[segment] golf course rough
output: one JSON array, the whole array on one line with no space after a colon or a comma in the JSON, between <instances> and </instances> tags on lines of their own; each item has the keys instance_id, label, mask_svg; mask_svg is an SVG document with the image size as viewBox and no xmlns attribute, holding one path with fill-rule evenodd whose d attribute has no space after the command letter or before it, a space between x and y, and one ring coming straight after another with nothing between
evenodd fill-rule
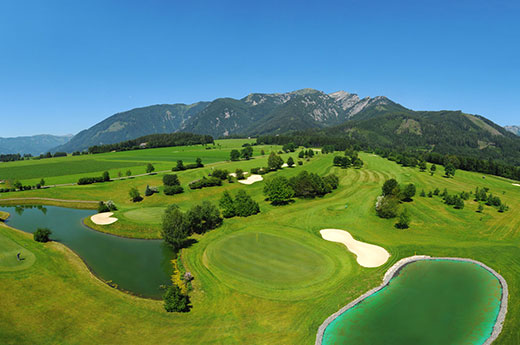
<instances>
[{"instance_id":1,"label":"golf course rough","mask_svg":"<svg viewBox=\"0 0 520 345\"><path fill-rule=\"evenodd\" d=\"M468 333L471 339L459 339L465 344L470 340L471 345L487 345L492 343L501 332L507 311L508 293L508 286L504 278L493 269L478 261L465 258L418 256L418 255L402 259L392 266L385 274L381 285L365 293L326 319L318 329L315 345L341 344L349 337L353 338L357 335L345 330L346 325L343 319L350 311L354 311L361 306L365 300L370 304L372 297L383 298L379 294L387 288L393 279L397 277L406 266L416 262L451 263L458 263L473 264L484 270L497 281L496 287L499 291L500 298L491 303L478 301L481 308L477 310L481 315L486 314L488 319L497 313L489 334L477 334L482 329L470 329ZM427 343L422 334L413 336L408 335L400 340L395 334L399 334L399 329L393 328L386 333L380 329L377 333L392 334L392 339L387 339L387 343L393 344L404 339L415 342ZM384 312L381 303L376 308L374 303L371 309L357 309L358 312L367 313L379 313ZM404 300L399 298L399 303L395 304L396 300L389 302L393 310L398 309ZM364 324L360 323L358 318L354 329L362 328ZM458 318L451 321L458 324L466 320ZM359 336L348 343L359 344ZM449 311L442 319L448 319L452 316ZM328 327L335 325L334 329L330 333ZM377 319L378 315L372 315L368 318ZM465 294L470 292L466 290L457 292ZM442 299L449 300L448 296L442 295ZM483 284L487 287L491 286L488 276L488 284ZM402 329L413 328L412 324ZM340 333L343 340L334 337L339 337ZM410 289L406 294L414 292ZM470 314L466 318L471 319ZM406 288L400 286L401 290ZM481 284L472 284L476 286ZM431 327L430 323L427 327Z\"/></svg>"}]
</instances>

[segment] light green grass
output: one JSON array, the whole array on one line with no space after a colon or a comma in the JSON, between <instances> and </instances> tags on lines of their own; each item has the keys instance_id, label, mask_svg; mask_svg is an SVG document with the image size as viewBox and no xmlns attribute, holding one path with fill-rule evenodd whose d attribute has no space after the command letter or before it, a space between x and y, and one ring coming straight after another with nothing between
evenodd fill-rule
<instances>
[{"instance_id":1,"label":"light green grass","mask_svg":"<svg viewBox=\"0 0 520 345\"><path fill-rule=\"evenodd\" d=\"M35 260L35 256L33 253L7 237L2 233L5 229L0 229L0 251L0 272L6 272L17 271L25 269L29 267L34 264ZM17 256L18 252L21 255L19 260Z\"/></svg>"},{"instance_id":2,"label":"light green grass","mask_svg":"<svg viewBox=\"0 0 520 345\"><path fill-rule=\"evenodd\" d=\"M516 326L520 323L520 189L506 179L460 171L451 179L442 178L440 170L433 176L362 152L361 157L366 164L361 170L332 168L332 155L319 155L300 167L266 175L265 179L277 175L293 176L303 169L321 174L333 172L341 176L339 189L324 197L310 200L298 199L291 205L275 207L264 201L262 182L247 186L236 183L169 196L156 194L136 204L128 200L128 189L135 186L143 192L146 185L161 186L161 175L89 186L62 187L16 194L87 200L114 200L119 207L120 221L102 229L108 232L128 236L150 238L158 237L160 225L139 223L124 216L125 212L147 208L164 207L175 202L184 210L203 200L217 202L225 189L233 193L244 188L260 205L261 213L252 217L226 219L223 226L202 236L195 236L196 243L182 252L184 266L195 276L191 297L194 307L188 314L166 314L159 302L137 299L114 290L97 281L78 258L55 243L43 245L16 231L2 228L0 233L34 253L38 260L25 271L0 273L0 344L33 343L43 344L66 343L154 344L159 343L204 344L313 344L317 328L328 316L369 289L379 285L385 271L401 258L416 254L466 257L481 261L501 273L509 284L510 297L507 318L501 335L494 344L520 344L520 334ZM404 204L412 215L411 229L399 230L394 227L395 220L380 219L375 214L374 205L384 180L393 177L402 183L415 182L418 191L448 188L450 193L474 190L476 186L488 188L510 206L510 211L499 214L495 208L486 206L482 215L476 212L477 204L469 200L464 210L455 210L438 198L415 197L413 202ZM233 239L249 232L279 236L283 246L314 257L318 252L326 262L313 279L298 281L287 276L289 289L282 290L284 276L269 280L267 275L277 267L290 268L288 260L280 255L278 260L265 246L255 247L251 238L244 235L239 243ZM325 228L347 229L356 239L384 247L392 254L387 264L377 268L363 268L357 264L355 256L341 244L322 240L318 230ZM248 162L223 162L201 169L179 173L182 186L210 171L213 166L231 170L265 165L266 157L256 157ZM261 268L264 260L270 264L265 276L244 264L248 261ZM244 263L226 257L226 250L242 253Z\"/></svg>"},{"instance_id":3,"label":"light green grass","mask_svg":"<svg viewBox=\"0 0 520 345\"><path fill-rule=\"evenodd\" d=\"M134 222L141 223L160 224L162 221L162 216L166 207L145 207L130 210L121 214L129 220Z\"/></svg>"}]
</instances>

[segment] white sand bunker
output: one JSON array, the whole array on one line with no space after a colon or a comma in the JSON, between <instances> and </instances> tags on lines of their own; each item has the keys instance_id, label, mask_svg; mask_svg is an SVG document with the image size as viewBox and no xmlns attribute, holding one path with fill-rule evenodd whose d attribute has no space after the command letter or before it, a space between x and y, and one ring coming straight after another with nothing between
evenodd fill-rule
<instances>
[{"instance_id":1,"label":"white sand bunker","mask_svg":"<svg viewBox=\"0 0 520 345\"><path fill-rule=\"evenodd\" d=\"M236 177L237 176L236 173L230 173L229 175L233 177ZM249 174L249 172L243 172L243 174L244 176Z\"/></svg>"},{"instance_id":2,"label":"white sand bunker","mask_svg":"<svg viewBox=\"0 0 520 345\"><path fill-rule=\"evenodd\" d=\"M515 186L519 186L520 188L520 184L514 183L511 185Z\"/></svg>"},{"instance_id":3,"label":"white sand bunker","mask_svg":"<svg viewBox=\"0 0 520 345\"><path fill-rule=\"evenodd\" d=\"M281 167L284 168L290 166L286 163L283 163Z\"/></svg>"},{"instance_id":4,"label":"white sand bunker","mask_svg":"<svg viewBox=\"0 0 520 345\"><path fill-rule=\"evenodd\" d=\"M377 267L386 263L390 255L385 249L379 246L355 240L348 231L333 229L324 229L320 231L322 238L329 241L342 243L346 246L348 250L356 255L358 264L364 267Z\"/></svg>"},{"instance_id":5,"label":"white sand bunker","mask_svg":"<svg viewBox=\"0 0 520 345\"><path fill-rule=\"evenodd\" d=\"M254 174L250 176L246 179L237 181L240 183L249 185L263 180L263 176Z\"/></svg>"},{"instance_id":6,"label":"white sand bunker","mask_svg":"<svg viewBox=\"0 0 520 345\"><path fill-rule=\"evenodd\" d=\"M91 221L96 224L99 225L108 225L118 221L118 219L114 217L110 217L113 215L113 212L102 212L104 213L99 213L92 216L91 217Z\"/></svg>"}]
</instances>

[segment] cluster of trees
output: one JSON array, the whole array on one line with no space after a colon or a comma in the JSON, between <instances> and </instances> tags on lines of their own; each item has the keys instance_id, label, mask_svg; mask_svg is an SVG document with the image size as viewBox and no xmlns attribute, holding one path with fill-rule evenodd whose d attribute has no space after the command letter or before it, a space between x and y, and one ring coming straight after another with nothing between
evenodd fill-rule
<instances>
[{"instance_id":1,"label":"cluster of trees","mask_svg":"<svg viewBox=\"0 0 520 345\"><path fill-rule=\"evenodd\" d=\"M282 151L286 153L293 152L299 147L292 142L289 143L285 144L282 147Z\"/></svg>"},{"instance_id":2,"label":"cluster of trees","mask_svg":"<svg viewBox=\"0 0 520 345\"><path fill-rule=\"evenodd\" d=\"M106 202L100 201L98 205L98 212L100 213L107 212L111 212L117 210L117 208L113 201L111 200L110 200Z\"/></svg>"},{"instance_id":3,"label":"cluster of trees","mask_svg":"<svg viewBox=\"0 0 520 345\"><path fill-rule=\"evenodd\" d=\"M358 152L354 150L350 149L346 149L344 153L344 156L335 156L333 160L333 165L338 166L345 169L346 168L350 168L348 167L353 166L358 169L362 167L364 163L363 162L358 156Z\"/></svg>"},{"instance_id":4,"label":"cluster of trees","mask_svg":"<svg viewBox=\"0 0 520 345\"><path fill-rule=\"evenodd\" d=\"M503 212L508 211L509 207L503 203L499 197L495 196L491 193L488 194L489 188L486 187L482 188L477 187L474 193L471 190L469 193L464 191L457 194L449 194L448 190L445 188L442 192L437 188L434 190L427 193L423 190L420 195L424 197L427 196L431 198L434 196L440 196L445 204L452 206L456 209L463 209L465 206L465 201L469 200L472 194L474 195L474 201L479 202L477 212L481 213L484 210L483 203L488 206L492 206L497 207L499 212Z\"/></svg>"},{"instance_id":5,"label":"cluster of trees","mask_svg":"<svg viewBox=\"0 0 520 345\"><path fill-rule=\"evenodd\" d=\"M96 145L88 148L88 152L93 154L107 152L133 150L145 148L170 147L171 146L185 146L201 144L205 145L214 143L213 137L206 135L202 135L190 133L171 133L169 134L155 134L144 136L131 140L113 144L101 145Z\"/></svg>"},{"instance_id":6,"label":"cluster of trees","mask_svg":"<svg viewBox=\"0 0 520 345\"><path fill-rule=\"evenodd\" d=\"M334 145L324 145L322 148L322 154L334 153L335 152L335 148Z\"/></svg>"},{"instance_id":7,"label":"cluster of trees","mask_svg":"<svg viewBox=\"0 0 520 345\"><path fill-rule=\"evenodd\" d=\"M314 150L310 149L306 150L301 150L298 155L298 158L302 159L305 158L310 158L314 157L315 153Z\"/></svg>"},{"instance_id":8,"label":"cluster of trees","mask_svg":"<svg viewBox=\"0 0 520 345\"><path fill-rule=\"evenodd\" d=\"M106 172L103 172L102 176L96 177L85 177L79 178L78 182L76 183L79 185L84 185L91 184L95 183L106 182L110 181L110 176L107 170Z\"/></svg>"},{"instance_id":9,"label":"cluster of trees","mask_svg":"<svg viewBox=\"0 0 520 345\"><path fill-rule=\"evenodd\" d=\"M478 186L475 191L475 201L480 202L480 201L484 202L487 206L491 206L498 207L498 211L500 212L504 212L510 209L509 208L505 203L504 204L498 196L494 196L492 193L486 194L490 190L487 188L483 188L479 189Z\"/></svg>"},{"instance_id":10,"label":"cluster of trees","mask_svg":"<svg viewBox=\"0 0 520 345\"><path fill-rule=\"evenodd\" d=\"M177 205L170 205L165 211L162 222L162 236L165 242L169 244L176 251L182 248L185 243L187 238L194 233L201 234L218 227L222 224L223 220L220 215L220 210L209 201L203 201L200 205L196 205L186 212L182 212Z\"/></svg>"},{"instance_id":11,"label":"cluster of trees","mask_svg":"<svg viewBox=\"0 0 520 345\"><path fill-rule=\"evenodd\" d=\"M230 160L233 161L238 161L241 159L248 160L252 158L253 154L253 147L249 144L244 144L243 149L240 151L236 149L233 149L230 153Z\"/></svg>"},{"instance_id":12,"label":"cluster of trees","mask_svg":"<svg viewBox=\"0 0 520 345\"><path fill-rule=\"evenodd\" d=\"M382 194L377 198L376 207L376 211L379 217L384 218L394 218L399 215L399 219L395 227L403 229L408 228L410 221L410 215L405 207L402 211L400 205L403 202L411 202L416 193L416 188L414 184L408 184L403 187L394 179L390 179L385 181L382 187Z\"/></svg>"},{"instance_id":13,"label":"cluster of trees","mask_svg":"<svg viewBox=\"0 0 520 345\"><path fill-rule=\"evenodd\" d=\"M180 183L178 176L174 174L167 174L163 176L164 194L167 195L171 195L183 193L183 189Z\"/></svg>"},{"instance_id":14,"label":"cluster of trees","mask_svg":"<svg viewBox=\"0 0 520 345\"><path fill-rule=\"evenodd\" d=\"M199 167L204 167L204 165L201 158L196 158L196 162L185 165L184 164L182 160L178 160L176 166L172 168L172 171L182 171L192 169L201 168Z\"/></svg>"},{"instance_id":15,"label":"cluster of trees","mask_svg":"<svg viewBox=\"0 0 520 345\"><path fill-rule=\"evenodd\" d=\"M7 162L14 161L23 160L23 157L19 154L0 154L0 162Z\"/></svg>"},{"instance_id":16,"label":"cluster of trees","mask_svg":"<svg viewBox=\"0 0 520 345\"><path fill-rule=\"evenodd\" d=\"M287 204L293 197L312 198L325 195L338 187L339 181L338 177L335 175L330 175L322 177L314 173L310 173L306 171L302 171L297 175L289 179L282 176L276 176L272 179L266 181L264 188L264 194L273 205L280 205Z\"/></svg>"},{"instance_id":17,"label":"cluster of trees","mask_svg":"<svg viewBox=\"0 0 520 345\"><path fill-rule=\"evenodd\" d=\"M252 199L244 190L239 190L234 199L229 192L225 191L219 202L219 205L222 211L222 214L225 218L229 218L237 216L242 217L247 217L256 214L260 212L259 204Z\"/></svg>"},{"instance_id":18,"label":"cluster of trees","mask_svg":"<svg viewBox=\"0 0 520 345\"><path fill-rule=\"evenodd\" d=\"M435 150L442 149L443 152L432 152L422 147L406 144L398 144L398 141L378 140L368 141L365 137L360 138L332 133L324 133L318 130L311 130L304 132L297 132L291 135L276 135L260 136L257 140L257 144L272 145L283 145L293 141L297 146L314 147L322 147L326 145L333 145L336 151L342 151L350 147L357 151L373 152L378 155L400 163L406 166L415 166L423 161L438 165L446 165L449 160L456 169L471 171L510 178L520 181L519 151L505 145L499 148L508 152L501 155L495 150L488 149L484 150L468 150L461 152L448 145L435 145ZM461 140L458 134L449 140ZM438 135L447 136L445 132L439 131ZM500 139L497 135L495 139Z\"/></svg>"}]
</instances>

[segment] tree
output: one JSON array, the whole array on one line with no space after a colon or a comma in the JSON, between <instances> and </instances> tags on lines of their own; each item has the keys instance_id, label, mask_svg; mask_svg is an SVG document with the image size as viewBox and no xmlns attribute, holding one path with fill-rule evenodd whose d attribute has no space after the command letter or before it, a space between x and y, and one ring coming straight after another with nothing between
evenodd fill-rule
<instances>
[{"instance_id":1,"label":"tree","mask_svg":"<svg viewBox=\"0 0 520 345\"><path fill-rule=\"evenodd\" d=\"M456 172L455 166L450 162L445 165L445 175L447 178L451 177L455 175L455 170Z\"/></svg>"},{"instance_id":2,"label":"tree","mask_svg":"<svg viewBox=\"0 0 520 345\"><path fill-rule=\"evenodd\" d=\"M180 249L189 235L190 231L189 225L185 214L181 211L177 205L169 205L163 214L161 234L164 240L167 243L175 250Z\"/></svg>"},{"instance_id":3,"label":"tree","mask_svg":"<svg viewBox=\"0 0 520 345\"><path fill-rule=\"evenodd\" d=\"M405 229L409 227L410 221L410 216L406 208L400 213L399 218L395 226L400 229Z\"/></svg>"},{"instance_id":4,"label":"tree","mask_svg":"<svg viewBox=\"0 0 520 345\"><path fill-rule=\"evenodd\" d=\"M437 165L433 164L432 165L430 168L430 172L431 176L433 176L436 170L436 166Z\"/></svg>"},{"instance_id":5,"label":"tree","mask_svg":"<svg viewBox=\"0 0 520 345\"><path fill-rule=\"evenodd\" d=\"M427 196L430 198L434 197L433 196L433 192L431 190L429 191Z\"/></svg>"},{"instance_id":6,"label":"tree","mask_svg":"<svg viewBox=\"0 0 520 345\"><path fill-rule=\"evenodd\" d=\"M307 152L307 156L310 158L312 158L314 155L314 151L311 149L310 148Z\"/></svg>"},{"instance_id":7,"label":"tree","mask_svg":"<svg viewBox=\"0 0 520 345\"><path fill-rule=\"evenodd\" d=\"M427 169L427 165L425 161L421 161L419 164L419 168L421 172L423 172Z\"/></svg>"},{"instance_id":8,"label":"tree","mask_svg":"<svg viewBox=\"0 0 520 345\"><path fill-rule=\"evenodd\" d=\"M277 170L281 168L283 164L283 159L274 152L271 152L268 158L268 166L269 170Z\"/></svg>"},{"instance_id":9,"label":"tree","mask_svg":"<svg viewBox=\"0 0 520 345\"><path fill-rule=\"evenodd\" d=\"M385 196L379 196L376 205L376 211L379 217L384 218L393 218L397 216L399 208L399 201L396 196L390 195Z\"/></svg>"},{"instance_id":10,"label":"tree","mask_svg":"<svg viewBox=\"0 0 520 345\"><path fill-rule=\"evenodd\" d=\"M102 175L102 180L105 182L110 181L110 176L108 171L104 171Z\"/></svg>"},{"instance_id":11,"label":"tree","mask_svg":"<svg viewBox=\"0 0 520 345\"><path fill-rule=\"evenodd\" d=\"M393 179L390 179L385 181L382 187L382 195L384 196L391 195L395 195L399 194L400 189L397 180Z\"/></svg>"},{"instance_id":12,"label":"tree","mask_svg":"<svg viewBox=\"0 0 520 345\"><path fill-rule=\"evenodd\" d=\"M237 150L235 149L230 152L230 160L232 161L236 161L240 160L240 152Z\"/></svg>"},{"instance_id":13,"label":"tree","mask_svg":"<svg viewBox=\"0 0 520 345\"><path fill-rule=\"evenodd\" d=\"M298 157L299 158L301 159L304 158L305 154L303 150L299 152Z\"/></svg>"},{"instance_id":14,"label":"tree","mask_svg":"<svg viewBox=\"0 0 520 345\"><path fill-rule=\"evenodd\" d=\"M420 196L422 197L426 197L426 194L424 190L425 189L421 190Z\"/></svg>"},{"instance_id":15,"label":"tree","mask_svg":"<svg viewBox=\"0 0 520 345\"><path fill-rule=\"evenodd\" d=\"M405 201L412 201L412 198L415 196L416 192L416 188L414 184L410 183L404 189L402 193L402 200Z\"/></svg>"},{"instance_id":16,"label":"tree","mask_svg":"<svg viewBox=\"0 0 520 345\"><path fill-rule=\"evenodd\" d=\"M33 237L35 241L44 243L49 241L51 239L49 238L52 233L52 232L50 229L46 228L39 228L33 233Z\"/></svg>"},{"instance_id":17,"label":"tree","mask_svg":"<svg viewBox=\"0 0 520 345\"><path fill-rule=\"evenodd\" d=\"M14 187L17 189L21 190L23 186L21 182L18 180L17 179L14 183Z\"/></svg>"},{"instance_id":18,"label":"tree","mask_svg":"<svg viewBox=\"0 0 520 345\"><path fill-rule=\"evenodd\" d=\"M150 163L148 163L146 169L146 173L151 173L155 170L154 166Z\"/></svg>"},{"instance_id":19,"label":"tree","mask_svg":"<svg viewBox=\"0 0 520 345\"><path fill-rule=\"evenodd\" d=\"M141 198L139 191L138 192L137 188L134 187L130 189L129 194L133 202L137 202L142 200L142 196Z\"/></svg>"},{"instance_id":20,"label":"tree","mask_svg":"<svg viewBox=\"0 0 520 345\"><path fill-rule=\"evenodd\" d=\"M225 191L219 201L219 205L222 210L222 214L224 218L230 218L235 216L236 214L235 205L234 201L229 192Z\"/></svg>"},{"instance_id":21,"label":"tree","mask_svg":"<svg viewBox=\"0 0 520 345\"><path fill-rule=\"evenodd\" d=\"M248 160L252 157L253 153L253 149L252 146L248 145L241 150L241 155L240 153L241 158L246 159L244 160Z\"/></svg>"},{"instance_id":22,"label":"tree","mask_svg":"<svg viewBox=\"0 0 520 345\"><path fill-rule=\"evenodd\" d=\"M287 162L288 167L293 167L295 163L294 162L294 161L292 157L288 157Z\"/></svg>"},{"instance_id":23,"label":"tree","mask_svg":"<svg viewBox=\"0 0 520 345\"><path fill-rule=\"evenodd\" d=\"M235 173L237 180L241 180L245 178L244 175L244 171L241 169L237 168L235 172Z\"/></svg>"},{"instance_id":24,"label":"tree","mask_svg":"<svg viewBox=\"0 0 520 345\"><path fill-rule=\"evenodd\" d=\"M280 205L287 204L290 199L294 196L294 192L290 185L288 179L282 176L276 176L272 179L267 181L264 187L264 195L266 195L273 205Z\"/></svg>"},{"instance_id":25,"label":"tree","mask_svg":"<svg viewBox=\"0 0 520 345\"><path fill-rule=\"evenodd\" d=\"M464 200L458 196L455 196L454 203L454 208L457 209L463 209L464 207Z\"/></svg>"},{"instance_id":26,"label":"tree","mask_svg":"<svg viewBox=\"0 0 520 345\"><path fill-rule=\"evenodd\" d=\"M173 174L167 174L163 176L163 184L166 186L173 186L180 185L180 182L177 175Z\"/></svg>"},{"instance_id":27,"label":"tree","mask_svg":"<svg viewBox=\"0 0 520 345\"><path fill-rule=\"evenodd\" d=\"M39 183L41 186L45 186L45 180L42 178Z\"/></svg>"},{"instance_id":28,"label":"tree","mask_svg":"<svg viewBox=\"0 0 520 345\"><path fill-rule=\"evenodd\" d=\"M359 158L355 158L353 162L353 164L354 168L359 169L363 166L363 161Z\"/></svg>"},{"instance_id":29,"label":"tree","mask_svg":"<svg viewBox=\"0 0 520 345\"><path fill-rule=\"evenodd\" d=\"M126 176L129 177L130 177L132 173L131 174L131 170L127 170L126 172Z\"/></svg>"},{"instance_id":30,"label":"tree","mask_svg":"<svg viewBox=\"0 0 520 345\"><path fill-rule=\"evenodd\" d=\"M202 162L202 160L199 156L196 160L196 163L197 167L202 167L204 166Z\"/></svg>"},{"instance_id":31,"label":"tree","mask_svg":"<svg viewBox=\"0 0 520 345\"><path fill-rule=\"evenodd\" d=\"M255 214L260 213L259 204L252 199L244 190L239 190L235 198L234 204L235 206L236 215L242 217L247 217Z\"/></svg>"},{"instance_id":32,"label":"tree","mask_svg":"<svg viewBox=\"0 0 520 345\"><path fill-rule=\"evenodd\" d=\"M498 212L502 213L508 210L509 209L507 205L503 204L502 203L499 207Z\"/></svg>"},{"instance_id":33,"label":"tree","mask_svg":"<svg viewBox=\"0 0 520 345\"><path fill-rule=\"evenodd\" d=\"M483 205L479 203L477 210L478 213L482 213L484 209Z\"/></svg>"},{"instance_id":34,"label":"tree","mask_svg":"<svg viewBox=\"0 0 520 345\"><path fill-rule=\"evenodd\" d=\"M188 296L182 293L181 289L176 285L170 285L167 289L163 297L164 307L167 312L185 312L189 311L190 307L190 302Z\"/></svg>"},{"instance_id":35,"label":"tree","mask_svg":"<svg viewBox=\"0 0 520 345\"><path fill-rule=\"evenodd\" d=\"M145 196L147 196L147 197L152 195L154 194L152 190L150 189L149 185L147 185L145 191Z\"/></svg>"},{"instance_id":36,"label":"tree","mask_svg":"<svg viewBox=\"0 0 520 345\"><path fill-rule=\"evenodd\" d=\"M181 171L186 170L186 169L184 165L182 160L177 160L176 166L173 170L177 171Z\"/></svg>"}]
</instances>

